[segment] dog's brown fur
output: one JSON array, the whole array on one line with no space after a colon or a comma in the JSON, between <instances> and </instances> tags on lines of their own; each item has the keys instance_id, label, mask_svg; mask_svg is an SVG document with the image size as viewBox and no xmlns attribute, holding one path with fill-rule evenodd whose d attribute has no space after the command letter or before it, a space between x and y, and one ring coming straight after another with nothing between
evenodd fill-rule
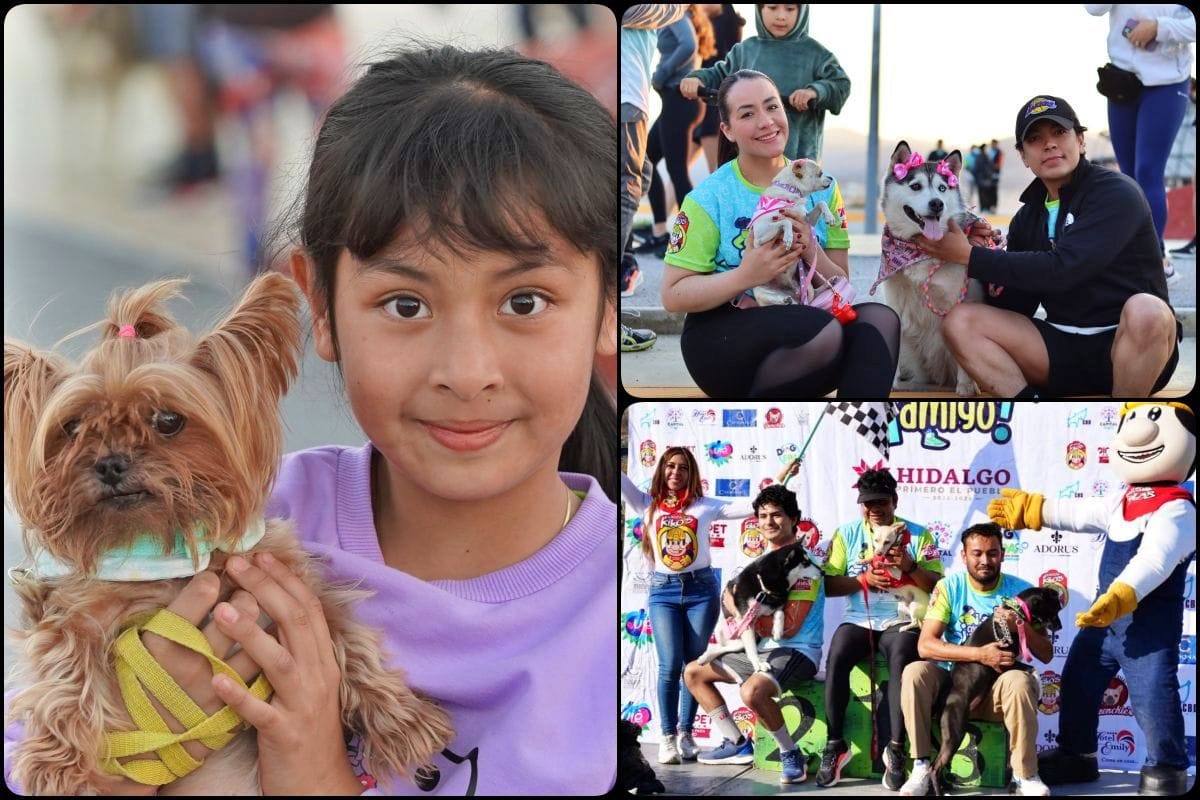
<instances>
[{"instance_id":1,"label":"dog's brown fur","mask_svg":"<svg viewBox=\"0 0 1200 800\"><path fill-rule=\"evenodd\" d=\"M76 366L56 355L4 340L5 465L13 506L22 520L27 551L43 550L78 569L67 577L41 579L27 572L13 580L24 611L15 637L21 651L8 718L25 722L25 738L13 756L13 776L32 794L70 795L110 791L122 781L99 768L104 731L132 730L117 684L110 651L123 623L136 613L168 606L189 579L113 583L90 578L103 552L128 545L143 531L160 531L168 552L176 529L185 531L194 554L193 525L202 521L215 546L235 544L250 521L261 515L281 456L282 440L276 405L295 375L300 345L299 300L292 281L272 272L250 285L238 307L211 333L197 341L158 306L176 294L181 281L163 281L117 296L110 302L103 341ZM266 537L252 550L269 552L303 578L321 599L342 677L340 700L343 726L362 735L366 767L376 777L410 774L446 746L453 734L445 711L407 688L401 672L384 666L378 632L353 621L352 603L368 593L326 583L286 521L268 520ZM247 731L209 757L202 768L160 789L160 794L255 794L259 792L253 731ZM130 470L117 486L108 487L96 478L95 462L114 453L130 456ZM154 425L155 413L180 413L186 420L180 431L165 437ZM228 600L235 587L223 571L224 554L214 551L210 568L221 575L221 598ZM148 491L149 496L128 502L109 498L116 491ZM122 325L135 325L137 338L117 336Z\"/></svg>"}]
</instances>

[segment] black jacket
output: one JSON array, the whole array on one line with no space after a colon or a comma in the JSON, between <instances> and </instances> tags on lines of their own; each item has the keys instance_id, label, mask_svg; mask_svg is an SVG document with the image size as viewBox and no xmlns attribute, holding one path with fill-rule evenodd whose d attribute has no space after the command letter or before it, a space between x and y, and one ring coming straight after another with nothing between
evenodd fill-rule
<instances>
[{"instance_id":1,"label":"black jacket","mask_svg":"<svg viewBox=\"0 0 1200 800\"><path fill-rule=\"evenodd\" d=\"M1124 174L1096 166L1083 157L1069 183L1061 187L1054 245L1047 235L1046 187L1039 178L1034 180L1021 196L1022 206L1012 220L1006 251L973 247L967 268L971 277L1005 287L998 296L988 297L989 304L1032 316L1039 302L1045 307L1048 322L1081 327L1117 325L1124 304L1133 294L1148 293L1170 304L1157 235L1148 201L1135 181Z\"/></svg>"}]
</instances>

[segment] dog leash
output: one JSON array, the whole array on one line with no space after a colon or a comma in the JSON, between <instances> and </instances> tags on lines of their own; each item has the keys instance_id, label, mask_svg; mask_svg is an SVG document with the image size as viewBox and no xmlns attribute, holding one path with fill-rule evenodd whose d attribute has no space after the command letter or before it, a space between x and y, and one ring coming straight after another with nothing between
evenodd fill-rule
<instances>
[{"instance_id":1,"label":"dog leash","mask_svg":"<svg viewBox=\"0 0 1200 800\"><path fill-rule=\"evenodd\" d=\"M1026 619L1032 619L1028 608L1024 601L1018 598L1004 598L1000 604L1013 611L1017 617L1018 641L1023 663L1031 663L1032 657L1027 645ZM992 620L994 634L998 639L1002 639L1006 646L1013 644L1013 636L1006 623L993 613Z\"/></svg>"},{"instance_id":2,"label":"dog leash","mask_svg":"<svg viewBox=\"0 0 1200 800\"><path fill-rule=\"evenodd\" d=\"M206 657L215 672L220 672L261 700L269 699L273 690L264 673L248 688L235 670L214 655L210 643L194 625L170 611L161 610L136 616L115 642L117 678L123 699L137 729L133 731L105 732L101 766L106 773L125 777L145 785L162 786L190 773L203 764L183 749L182 742L199 741L211 750L217 750L229 743L244 720L228 705L212 715L206 714L158 663L144 646L139 636L142 631L152 632ZM173 733L146 696L146 688L187 730L180 734ZM137 760L122 764L117 759L154 752L159 759Z\"/></svg>"},{"instance_id":3,"label":"dog leash","mask_svg":"<svg viewBox=\"0 0 1200 800\"><path fill-rule=\"evenodd\" d=\"M749 605L746 612L736 624L731 624L732 620L726 620L726 629L727 637L731 639L739 637L757 618L763 602L763 597L771 598L776 596L766 588L761 575L756 576L759 581L762 591Z\"/></svg>"}]
</instances>

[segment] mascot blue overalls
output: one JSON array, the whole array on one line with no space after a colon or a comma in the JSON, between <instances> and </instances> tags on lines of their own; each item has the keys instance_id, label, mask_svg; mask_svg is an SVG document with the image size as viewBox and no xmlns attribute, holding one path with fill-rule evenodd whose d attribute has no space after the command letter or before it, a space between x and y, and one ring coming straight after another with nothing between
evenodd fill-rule
<instances>
[{"instance_id":1,"label":"mascot blue overalls","mask_svg":"<svg viewBox=\"0 0 1200 800\"><path fill-rule=\"evenodd\" d=\"M1123 670L1134 715L1146 738L1147 754L1141 773L1139 794L1183 794L1187 788L1184 722L1179 700L1178 667L1187 568L1196 551L1196 518L1194 497L1180 484L1195 470L1196 430L1194 412L1183 403L1124 403L1113 446L1113 467L1129 487L1119 499L1057 499L1010 489L989 504L989 517L1004 528L1039 530L1044 524L1052 529L1106 535L1099 571L1099 595L1089 610L1077 616L1076 625L1082 628L1069 649L1061 684L1058 747L1039 757L1039 776L1047 786L1098 780L1096 755L1100 707L1103 693L1119 669Z\"/></svg>"}]
</instances>

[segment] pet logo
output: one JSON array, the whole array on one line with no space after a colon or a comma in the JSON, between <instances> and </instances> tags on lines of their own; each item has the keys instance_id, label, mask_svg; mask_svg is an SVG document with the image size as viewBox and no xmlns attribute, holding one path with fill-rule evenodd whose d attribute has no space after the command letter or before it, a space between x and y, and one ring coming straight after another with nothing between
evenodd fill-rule
<instances>
[{"instance_id":1,"label":"pet logo","mask_svg":"<svg viewBox=\"0 0 1200 800\"><path fill-rule=\"evenodd\" d=\"M766 411L763 428L781 428L785 426L783 411L778 408L771 408Z\"/></svg>"},{"instance_id":2,"label":"pet logo","mask_svg":"<svg viewBox=\"0 0 1200 800\"><path fill-rule=\"evenodd\" d=\"M655 443L651 440L646 440L641 443L639 450L641 464L645 467L653 467L657 459Z\"/></svg>"},{"instance_id":3,"label":"pet logo","mask_svg":"<svg viewBox=\"0 0 1200 800\"><path fill-rule=\"evenodd\" d=\"M1054 109L1058 106L1053 100L1043 97L1039 97L1032 100L1027 107L1025 113L1025 117L1040 114Z\"/></svg>"},{"instance_id":4,"label":"pet logo","mask_svg":"<svg viewBox=\"0 0 1200 800\"><path fill-rule=\"evenodd\" d=\"M757 558L765 552L766 541L759 528L755 518L748 518L742 523L739 541L741 552L746 556L753 559Z\"/></svg>"},{"instance_id":5,"label":"pet logo","mask_svg":"<svg viewBox=\"0 0 1200 800\"><path fill-rule=\"evenodd\" d=\"M697 549L696 518L686 515L671 515L662 518L659 528L659 548L665 567L678 572L685 569L695 561Z\"/></svg>"},{"instance_id":6,"label":"pet logo","mask_svg":"<svg viewBox=\"0 0 1200 800\"><path fill-rule=\"evenodd\" d=\"M1049 715L1059 713L1059 699L1061 688L1061 675L1051 670L1041 672L1039 679L1041 684L1041 693L1038 703L1038 708L1041 713Z\"/></svg>"},{"instance_id":7,"label":"pet logo","mask_svg":"<svg viewBox=\"0 0 1200 800\"><path fill-rule=\"evenodd\" d=\"M667 252L672 254L680 252L686 246L686 237L688 229L690 225L690 221L684 212L680 211L676 216L669 241Z\"/></svg>"},{"instance_id":8,"label":"pet logo","mask_svg":"<svg viewBox=\"0 0 1200 800\"><path fill-rule=\"evenodd\" d=\"M800 445L793 443L788 443L782 445L776 449L777 456L780 464L788 464L796 458L800 451Z\"/></svg>"},{"instance_id":9,"label":"pet logo","mask_svg":"<svg viewBox=\"0 0 1200 800\"><path fill-rule=\"evenodd\" d=\"M1086 447L1084 443L1080 441L1072 441L1067 446L1066 465L1070 468L1076 470L1082 469L1086 464Z\"/></svg>"},{"instance_id":10,"label":"pet logo","mask_svg":"<svg viewBox=\"0 0 1200 800\"><path fill-rule=\"evenodd\" d=\"M710 462L718 466L723 466L728 463L732 459L733 451L733 447L731 443L723 441L717 440L706 445L706 456Z\"/></svg>"},{"instance_id":11,"label":"pet logo","mask_svg":"<svg viewBox=\"0 0 1200 800\"><path fill-rule=\"evenodd\" d=\"M806 519L801 519L796 526L798 540L802 542L802 547L813 556L816 556L819 561L823 561L825 554L817 550L821 535L818 527L812 520Z\"/></svg>"},{"instance_id":12,"label":"pet logo","mask_svg":"<svg viewBox=\"0 0 1200 800\"><path fill-rule=\"evenodd\" d=\"M773 479L769 477L765 477L760 483L758 489L760 492L766 488L774 483Z\"/></svg>"},{"instance_id":13,"label":"pet logo","mask_svg":"<svg viewBox=\"0 0 1200 800\"><path fill-rule=\"evenodd\" d=\"M1124 716L1129 717L1133 716L1133 710L1128 706L1129 692L1127 686L1120 678L1114 676L1103 693L1099 710L1100 716Z\"/></svg>"}]
</instances>

